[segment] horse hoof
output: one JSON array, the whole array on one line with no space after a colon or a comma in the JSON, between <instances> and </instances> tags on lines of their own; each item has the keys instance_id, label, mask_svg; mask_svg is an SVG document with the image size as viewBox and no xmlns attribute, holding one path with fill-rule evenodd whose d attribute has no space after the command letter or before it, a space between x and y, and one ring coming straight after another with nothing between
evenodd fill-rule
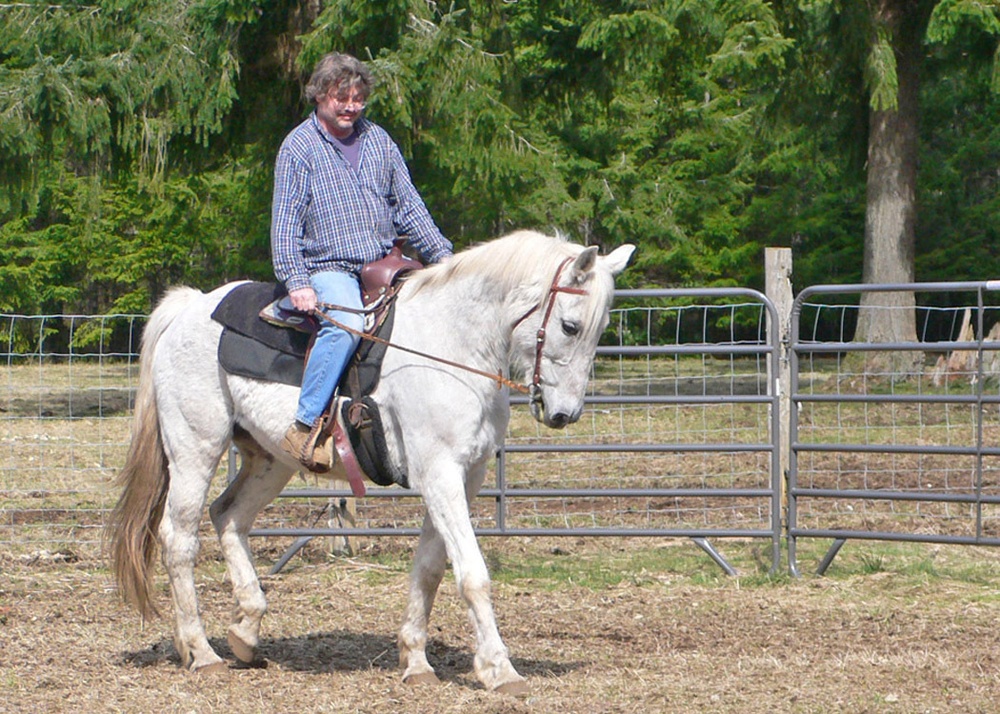
<instances>
[{"instance_id":1,"label":"horse hoof","mask_svg":"<svg viewBox=\"0 0 1000 714\"><path fill-rule=\"evenodd\" d=\"M241 663L246 665L253 664L256 658L255 648L246 642L233 632L229 632L227 636L227 641L234 655Z\"/></svg>"},{"instance_id":2,"label":"horse hoof","mask_svg":"<svg viewBox=\"0 0 1000 714\"><path fill-rule=\"evenodd\" d=\"M439 685L440 681L434 672L421 672L409 676L404 679L404 683L416 687L432 685Z\"/></svg>"},{"instance_id":3,"label":"horse hoof","mask_svg":"<svg viewBox=\"0 0 1000 714\"><path fill-rule=\"evenodd\" d=\"M516 697L524 697L528 695L530 691L530 689L526 681L521 680L519 681L510 682L497 686L494 691L501 694Z\"/></svg>"},{"instance_id":4,"label":"horse hoof","mask_svg":"<svg viewBox=\"0 0 1000 714\"><path fill-rule=\"evenodd\" d=\"M199 675L216 675L228 671L229 667L228 663L222 660L206 665L193 668L191 673Z\"/></svg>"}]
</instances>

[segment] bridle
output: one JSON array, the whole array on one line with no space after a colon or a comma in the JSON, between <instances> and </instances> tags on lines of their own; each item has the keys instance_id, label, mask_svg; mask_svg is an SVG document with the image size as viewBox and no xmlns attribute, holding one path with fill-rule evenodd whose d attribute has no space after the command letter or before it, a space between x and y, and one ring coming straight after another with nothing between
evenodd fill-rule
<instances>
[{"instance_id":1,"label":"bridle","mask_svg":"<svg viewBox=\"0 0 1000 714\"><path fill-rule=\"evenodd\" d=\"M583 288L565 287L558 284L563 270L574 258L568 257L560 263L553 278L548 292L546 296L547 301L534 306L518 319L514 324L512 330L517 328L523 321L540 309L541 304L546 304L544 315L540 326L536 334L535 358L532 379L528 392L531 404L540 404L542 400L541 389L541 367L548 323L551 317L557 294L564 293L578 295L586 295L587 291Z\"/></svg>"},{"instance_id":2,"label":"bridle","mask_svg":"<svg viewBox=\"0 0 1000 714\"><path fill-rule=\"evenodd\" d=\"M316 310L315 315L320 319L361 338L483 376L496 381L499 387L506 386L523 394L528 394L531 404L538 404L542 402L541 389L541 368L547 328L554 306L556 294L561 293L586 296L587 292L584 288L564 287L559 285L559 280L564 269L574 258L568 257L559 264L549 288L541 303L535 305L516 320L512 327L512 331L544 305L546 306L542 322L536 334L535 358L531 384L527 386L514 382L500 374L495 374L396 344L372 334L358 330L328 316L321 310ZM342 311L355 311L344 307L321 302L317 307Z\"/></svg>"}]
</instances>

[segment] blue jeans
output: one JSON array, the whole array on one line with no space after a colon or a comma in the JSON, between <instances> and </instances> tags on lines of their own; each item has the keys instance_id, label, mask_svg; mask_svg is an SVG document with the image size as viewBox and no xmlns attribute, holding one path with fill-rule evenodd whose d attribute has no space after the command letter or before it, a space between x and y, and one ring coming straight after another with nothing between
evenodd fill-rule
<instances>
[{"instance_id":1,"label":"blue jeans","mask_svg":"<svg viewBox=\"0 0 1000 714\"><path fill-rule=\"evenodd\" d=\"M360 338L328 323L321 319L321 325L304 371L296 417L297 421L312 427L327 407L345 368L357 348ZM312 275L310 280L319 302L357 309L363 308L359 283L355 275L337 271L329 271ZM360 331L364 326L363 316L356 313L329 310L323 312L339 322Z\"/></svg>"}]
</instances>

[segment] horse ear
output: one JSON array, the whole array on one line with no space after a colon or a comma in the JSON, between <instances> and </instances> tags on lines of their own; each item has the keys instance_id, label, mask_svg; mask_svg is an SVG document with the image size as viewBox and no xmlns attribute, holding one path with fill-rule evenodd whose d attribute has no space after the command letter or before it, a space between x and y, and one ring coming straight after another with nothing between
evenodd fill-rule
<instances>
[{"instance_id":1,"label":"horse ear","mask_svg":"<svg viewBox=\"0 0 1000 714\"><path fill-rule=\"evenodd\" d=\"M624 244L603 258L606 265L613 275L617 276L625 269L636 247L631 244Z\"/></svg>"},{"instance_id":2,"label":"horse ear","mask_svg":"<svg viewBox=\"0 0 1000 714\"><path fill-rule=\"evenodd\" d=\"M598 248L594 245L583 250L577 257L572 266L571 277L573 284L581 284L586 280L588 275L593 269L596 263L598 256Z\"/></svg>"}]
</instances>

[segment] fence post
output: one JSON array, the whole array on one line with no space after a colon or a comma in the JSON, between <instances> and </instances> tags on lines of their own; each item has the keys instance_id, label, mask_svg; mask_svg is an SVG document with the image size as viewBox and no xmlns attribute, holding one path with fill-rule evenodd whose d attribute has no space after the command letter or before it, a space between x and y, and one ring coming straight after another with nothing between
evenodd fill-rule
<instances>
[{"instance_id":1,"label":"fence post","mask_svg":"<svg viewBox=\"0 0 1000 714\"><path fill-rule=\"evenodd\" d=\"M789 431L791 403L790 399L791 387L790 363L788 355L790 319L793 302L793 294L791 282L792 268L792 252L790 248L765 248L765 293L774 305L778 316L779 355L777 360L779 375L771 374L771 362L768 363L769 372L768 381L770 388L778 389L781 431L779 438L779 456L782 494L781 499L783 508L787 508L787 492L786 488L790 456L790 438Z\"/></svg>"}]
</instances>

